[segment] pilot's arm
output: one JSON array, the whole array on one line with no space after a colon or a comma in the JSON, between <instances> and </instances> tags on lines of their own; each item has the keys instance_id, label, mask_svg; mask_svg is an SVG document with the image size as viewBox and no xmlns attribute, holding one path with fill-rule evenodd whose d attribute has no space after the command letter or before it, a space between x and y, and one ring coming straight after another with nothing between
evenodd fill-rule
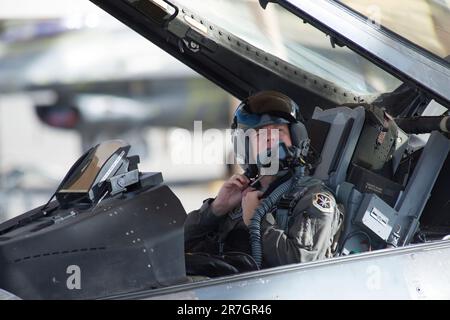
<instances>
[{"instance_id":1,"label":"pilot's arm","mask_svg":"<svg viewBox=\"0 0 450 320\"><path fill-rule=\"evenodd\" d=\"M341 222L339 210L337 208L335 200L332 194L324 190L318 190L314 192L307 193L297 204L293 211L293 215L290 220L288 229L286 233L278 227L272 214L268 213L262 222L261 229L263 248L263 254L265 267L271 267L294 263L300 263L318 260L325 258L331 249L334 237L338 230Z\"/></svg>"},{"instance_id":2,"label":"pilot's arm","mask_svg":"<svg viewBox=\"0 0 450 320\"><path fill-rule=\"evenodd\" d=\"M211 202L215 199L206 199L200 209L192 211L188 214L184 225L185 247L185 251L191 251L193 247L197 246L201 242L208 233L216 231L221 223L226 219L226 216L216 216L212 211L211 206Z\"/></svg>"},{"instance_id":3,"label":"pilot's arm","mask_svg":"<svg viewBox=\"0 0 450 320\"><path fill-rule=\"evenodd\" d=\"M185 251L191 251L195 246L198 250L201 246L204 251L205 249L206 241L204 241L208 234L213 234L226 219L228 212L229 212L237 207L241 201L243 191L245 190L250 182L248 178L243 175L235 174L222 185L215 199L207 199L199 210L196 210L188 214L184 227L185 239ZM218 245L216 238L215 245Z\"/></svg>"}]
</instances>

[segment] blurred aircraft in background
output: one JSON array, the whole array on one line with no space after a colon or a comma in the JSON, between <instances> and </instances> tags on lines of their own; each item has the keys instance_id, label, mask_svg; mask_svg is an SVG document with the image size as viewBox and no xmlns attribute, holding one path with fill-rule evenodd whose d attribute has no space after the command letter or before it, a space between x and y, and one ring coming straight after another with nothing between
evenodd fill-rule
<instances>
[{"instance_id":1,"label":"blurred aircraft in background","mask_svg":"<svg viewBox=\"0 0 450 320\"><path fill-rule=\"evenodd\" d=\"M48 125L57 128L75 130L81 135L83 151L105 139L124 138L131 142L135 153L147 156L147 147L141 133L143 128L150 126L159 127L180 127L193 130L193 119L202 119L204 127L225 128L228 124L228 114L229 96L193 71L162 52L157 46L149 46L146 40L103 12L95 16L90 15L81 18L4 22L0 36L3 48L0 52L0 93L26 91L32 99L39 119Z\"/></svg>"}]
</instances>

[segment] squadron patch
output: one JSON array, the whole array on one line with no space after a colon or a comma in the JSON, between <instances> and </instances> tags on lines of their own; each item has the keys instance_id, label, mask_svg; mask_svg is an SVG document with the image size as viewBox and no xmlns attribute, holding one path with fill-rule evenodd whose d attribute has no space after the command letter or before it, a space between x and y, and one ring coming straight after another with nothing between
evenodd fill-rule
<instances>
[{"instance_id":1,"label":"squadron patch","mask_svg":"<svg viewBox=\"0 0 450 320\"><path fill-rule=\"evenodd\" d=\"M313 206L320 210L321 212L332 213L334 212L335 202L333 198L327 194L325 193L315 193L313 197Z\"/></svg>"}]
</instances>

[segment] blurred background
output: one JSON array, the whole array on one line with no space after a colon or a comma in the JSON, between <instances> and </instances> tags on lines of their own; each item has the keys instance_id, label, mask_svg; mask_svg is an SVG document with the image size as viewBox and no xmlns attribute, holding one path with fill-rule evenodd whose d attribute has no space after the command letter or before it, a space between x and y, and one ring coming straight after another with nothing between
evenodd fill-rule
<instances>
[{"instance_id":1,"label":"blurred background","mask_svg":"<svg viewBox=\"0 0 450 320\"><path fill-rule=\"evenodd\" d=\"M0 222L27 211L46 202L72 164L90 147L101 141L119 138L131 144L130 154L138 154L141 158L140 171L161 171L166 182L172 187L187 211L198 208L203 200L216 192L216 181L226 177L225 165L175 164L171 162L170 134L176 128L193 129L193 121L202 119L204 129L212 127L222 129L228 127L230 104L235 103L228 94L176 60L130 29L110 16L88 1L53 0L37 1L12 1L0 0Z\"/></svg>"},{"instance_id":2,"label":"blurred background","mask_svg":"<svg viewBox=\"0 0 450 320\"><path fill-rule=\"evenodd\" d=\"M177 127L192 130L194 120L203 120L203 129L216 128L223 130L229 127L230 117L238 101L104 12L87 0L0 0L0 222L25 212L46 202L73 163L89 148L104 140L123 139L132 146L131 154L138 154L141 158L140 171L161 171L165 180L173 189L188 212L199 207L204 199L215 195L221 183L230 173L230 168L224 165L192 164L176 164L171 157L172 152L171 135ZM293 64L361 94L377 94L394 90L402 83L345 47L332 47L328 38L308 24L299 23L297 18L274 5L263 12L256 0L212 0L205 6L206 0L177 0L248 42ZM370 21L380 23L441 58L450 55L450 6L448 0L343 0L345 4L367 16Z\"/></svg>"}]
</instances>

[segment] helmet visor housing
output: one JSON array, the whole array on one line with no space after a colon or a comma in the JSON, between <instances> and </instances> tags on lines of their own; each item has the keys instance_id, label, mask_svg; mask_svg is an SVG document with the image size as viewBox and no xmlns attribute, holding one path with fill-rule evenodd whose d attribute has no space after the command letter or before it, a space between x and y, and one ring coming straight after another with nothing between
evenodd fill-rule
<instances>
[{"instance_id":1,"label":"helmet visor housing","mask_svg":"<svg viewBox=\"0 0 450 320\"><path fill-rule=\"evenodd\" d=\"M234 128L241 128L245 130L249 128L257 128L268 124L285 123L294 123L303 120L299 112L298 106L288 97L276 91L263 91L256 94L243 101L238 107L235 113L234 122Z\"/></svg>"}]
</instances>

